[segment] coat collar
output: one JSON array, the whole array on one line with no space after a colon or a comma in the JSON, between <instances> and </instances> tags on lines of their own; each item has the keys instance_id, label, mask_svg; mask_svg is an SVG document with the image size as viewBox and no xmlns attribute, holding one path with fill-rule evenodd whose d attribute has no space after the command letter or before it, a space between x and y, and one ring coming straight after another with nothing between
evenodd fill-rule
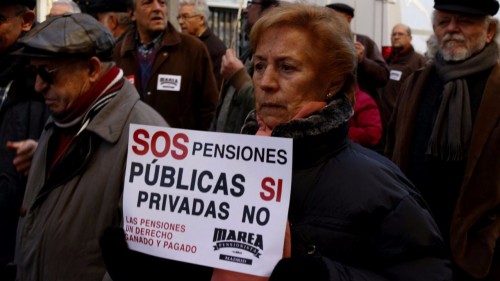
<instances>
[{"instance_id":1,"label":"coat collar","mask_svg":"<svg viewBox=\"0 0 500 281\"><path fill-rule=\"evenodd\" d=\"M127 81L125 81L124 85L117 96L105 107L94 118L84 130L94 133L108 143L116 143L119 139L124 127L127 125L128 116L123 114L123 112L129 112L134 105L139 101L140 97L135 91L134 86ZM46 124L45 129L49 129L55 126L53 118L51 116Z\"/></svg>"},{"instance_id":2,"label":"coat collar","mask_svg":"<svg viewBox=\"0 0 500 281\"><path fill-rule=\"evenodd\" d=\"M169 22L168 22L165 30L163 36L161 43L161 47L168 46L173 46L177 45L181 43L181 36L179 32L175 30L174 26ZM123 43L119 51L120 56L124 56L127 52L134 52L137 48L135 41L135 38L137 31L136 27L132 32L128 32L123 39Z\"/></svg>"}]
</instances>

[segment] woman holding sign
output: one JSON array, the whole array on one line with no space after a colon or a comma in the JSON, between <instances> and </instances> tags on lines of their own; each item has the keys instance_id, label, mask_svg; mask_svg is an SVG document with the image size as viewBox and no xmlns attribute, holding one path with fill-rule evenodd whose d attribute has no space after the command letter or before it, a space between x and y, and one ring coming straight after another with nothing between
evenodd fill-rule
<instances>
[{"instance_id":1,"label":"woman holding sign","mask_svg":"<svg viewBox=\"0 0 500 281\"><path fill-rule=\"evenodd\" d=\"M356 54L349 26L339 15L330 9L295 4L276 8L262 17L253 27L249 41L254 52L254 70L253 80L256 97L256 110L250 113L243 128L242 133L294 139L292 191L288 217L291 234L291 257L282 259L272 273L270 280L443 280L451 280L450 266L438 228L421 197L401 172L392 162L376 153L351 142L347 139L348 121L352 115L356 72Z\"/></svg>"}]
</instances>

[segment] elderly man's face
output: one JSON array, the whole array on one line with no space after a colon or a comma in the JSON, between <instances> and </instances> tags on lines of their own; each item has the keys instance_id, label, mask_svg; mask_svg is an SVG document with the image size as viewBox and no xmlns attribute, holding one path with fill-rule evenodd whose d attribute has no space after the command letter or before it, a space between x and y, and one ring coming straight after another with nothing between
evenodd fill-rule
<instances>
[{"instance_id":1,"label":"elderly man's face","mask_svg":"<svg viewBox=\"0 0 500 281\"><path fill-rule=\"evenodd\" d=\"M485 17L468 15L442 11L436 10L433 27L439 44L439 50L443 57L447 61L459 61L464 60L483 49L486 44L492 41L496 27L492 24L488 26L485 20Z\"/></svg>"},{"instance_id":2,"label":"elderly man's face","mask_svg":"<svg viewBox=\"0 0 500 281\"><path fill-rule=\"evenodd\" d=\"M403 48L409 46L411 43L411 39L412 39L411 35L410 35L407 27L403 25L399 24L393 28L391 36L391 42L392 46L398 48L402 47Z\"/></svg>"},{"instance_id":3,"label":"elderly man's face","mask_svg":"<svg viewBox=\"0 0 500 281\"><path fill-rule=\"evenodd\" d=\"M153 39L156 35L160 33L166 29L168 19L167 12L167 6L165 0L135 0L135 5L132 17L132 20L136 21L137 27L142 40L148 42Z\"/></svg>"},{"instance_id":4,"label":"elderly man's face","mask_svg":"<svg viewBox=\"0 0 500 281\"><path fill-rule=\"evenodd\" d=\"M313 101L324 101L329 87L328 83L329 79L325 78L321 70L321 55L315 47L314 41L306 31L284 26L271 28L265 31L259 40L254 55L254 72L253 79L256 98L256 111L265 124L272 129L277 125L291 120L307 104Z\"/></svg>"},{"instance_id":5,"label":"elderly man's face","mask_svg":"<svg viewBox=\"0 0 500 281\"><path fill-rule=\"evenodd\" d=\"M204 26L204 21L205 19L203 15L196 14L194 10L194 5L186 4L180 7L177 18L180 26L183 33L192 35L197 36L201 35L201 31Z\"/></svg>"},{"instance_id":6,"label":"elderly man's face","mask_svg":"<svg viewBox=\"0 0 500 281\"><path fill-rule=\"evenodd\" d=\"M86 63L82 61L72 60L63 60L31 59L31 66L36 70L37 74L35 86L35 90L43 95L46 103L52 115L57 116L63 115L73 109L79 97L86 92L90 88L89 75L89 71Z\"/></svg>"}]
</instances>

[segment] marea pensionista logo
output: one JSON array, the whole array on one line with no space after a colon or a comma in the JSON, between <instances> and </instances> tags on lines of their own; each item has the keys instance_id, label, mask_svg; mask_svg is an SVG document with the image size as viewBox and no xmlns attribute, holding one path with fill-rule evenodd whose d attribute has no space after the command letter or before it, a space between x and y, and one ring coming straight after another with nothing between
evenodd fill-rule
<instances>
[{"instance_id":1,"label":"marea pensionista logo","mask_svg":"<svg viewBox=\"0 0 500 281\"><path fill-rule=\"evenodd\" d=\"M256 234L242 231L238 231L219 228L215 228L213 237L214 247L214 252L223 249L230 250L233 255L223 254L219 254L219 259L231 262L252 265L252 259L243 257L243 250L250 253L257 258L259 258L263 249L263 238L261 234Z\"/></svg>"}]
</instances>

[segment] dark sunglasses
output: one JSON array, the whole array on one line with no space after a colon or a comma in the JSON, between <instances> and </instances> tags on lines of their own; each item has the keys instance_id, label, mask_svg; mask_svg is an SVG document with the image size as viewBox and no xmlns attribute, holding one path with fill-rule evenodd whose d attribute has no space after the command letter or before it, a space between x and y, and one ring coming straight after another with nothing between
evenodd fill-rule
<instances>
[{"instance_id":1,"label":"dark sunglasses","mask_svg":"<svg viewBox=\"0 0 500 281\"><path fill-rule=\"evenodd\" d=\"M54 83L54 81L56 74L57 70L61 67L57 67L52 69L47 69L49 68L45 65L40 65L38 66L30 65L30 69L35 73L43 80L49 85Z\"/></svg>"}]
</instances>

